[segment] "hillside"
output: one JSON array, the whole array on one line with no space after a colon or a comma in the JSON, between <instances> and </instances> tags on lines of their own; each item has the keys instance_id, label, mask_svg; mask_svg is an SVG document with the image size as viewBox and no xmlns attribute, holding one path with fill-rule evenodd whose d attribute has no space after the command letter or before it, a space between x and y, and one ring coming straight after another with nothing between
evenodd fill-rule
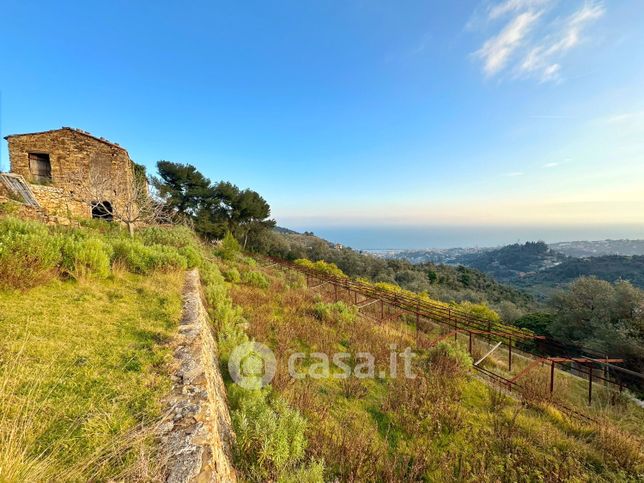
<instances>
[{"instance_id":1,"label":"hillside","mask_svg":"<svg viewBox=\"0 0 644 483\"><path fill-rule=\"evenodd\" d=\"M529 274L522 278L513 282L518 286L523 287L543 286L552 287L566 284L581 276L593 276L599 279L611 282L622 280L630 281L634 285L644 289L644 256L623 256L612 255L599 257L581 258L569 258L556 266L545 269L536 273Z\"/></svg>"},{"instance_id":2,"label":"hillside","mask_svg":"<svg viewBox=\"0 0 644 483\"><path fill-rule=\"evenodd\" d=\"M456 261L460 264L479 270L491 276L496 280L508 282L521 278L527 274L537 272L555 266L564 261L566 257L551 249L543 242L527 242L523 244L513 244L498 249L460 256Z\"/></svg>"},{"instance_id":3,"label":"hillside","mask_svg":"<svg viewBox=\"0 0 644 483\"><path fill-rule=\"evenodd\" d=\"M518 400L488 386L473 375L465 336L456 343L433 344L443 333L440 327L424 319L421 328L389 308L381 319L376 308L357 309L352 296L334 291L333 287L304 279L301 274L273 266L259 267L245 258L227 257L219 266L229 284L232 302L239 310L237 323L226 322L221 341L247 337L268 346L278 356L275 377L266 394L258 391L252 404L242 398L240 390L229 381L233 415L241 445L247 449L242 463L246 475L255 481L280 479L282 469L272 452L288 426L298 435L298 445L284 454L307 475L323 473L325 481L475 481L519 480L608 481L621 478L613 471L624 471L624 478L633 478L640 460L632 442L613 429L607 432L568 418L551 405L556 399L582 405L587 392L581 380L560 374L554 399L542 399L547 368L534 375L534 384ZM412 365L414 379L402 377L403 365L401 360L398 377L391 377L389 360L392 345L401 349L409 345L417 355ZM368 371L360 354L371 353L375 366L371 376L343 378L335 358L317 359L322 354L346 354L347 367L353 372ZM625 427L637 427L639 410L630 406L605 410L600 402L591 410L622 421ZM264 420L279 417L272 425L275 437L265 433L266 429L249 423L259 415ZM504 371L507 354L500 353L488 359L486 367ZM474 340L473 353L478 358L491 347L484 341ZM281 354L301 354L292 366ZM516 359L515 374L527 366L525 360ZM228 359L228 348L223 348L222 357ZM262 447L262 439L267 437L270 445ZM293 370L302 376L293 379Z\"/></svg>"},{"instance_id":4,"label":"hillside","mask_svg":"<svg viewBox=\"0 0 644 483\"><path fill-rule=\"evenodd\" d=\"M343 293L298 273L250 258L229 233L215 248L202 243L185 227L147 227L130 237L115 224L85 221L81 227L54 227L7 218L0 221L0 342L2 346L0 397L0 477L10 481L138 481L163 480L166 469L160 456L161 426L167 416L163 405L176 377L170 372L171 342L177 332L181 283L187 268L198 266L215 337L236 440L231 452L241 481L363 481L544 479L549 480L613 481L621 476L633 479L644 463L637 441L627 433L640 433L642 410L597 384L593 405L585 407L586 380L557 369L557 386L551 394L546 391L547 368L536 369L511 396L476 377L471 363L490 350L491 342L471 333L447 333L443 324L424 317L412 319L390 306L377 306L367 297ZM252 380L262 374L246 363L250 341L262 342L276 357L274 378L264 387L241 385L230 367L231 357ZM399 276L408 265L371 265L373 258L335 247L332 254L360 273ZM507 365L509 352L501 350L487 358L481 367L509 378L527 368L530 360L515 340L513 366ZM292 249L316 253L322 240L302 235L285 235L299 237ZM560 411L561 404L582 409L603 422L590 424ZM455 283L466 285L464 276L479 273L451 267L449 272L436 271L437 276L460 275ZM400 286L379 282L371 286L403 296ZM443 307L467 311L474 305L433 302ZM475 317L495 317L495 313L478 306ZM327 263L307 264L342 274ZM501 331L499 318L489 320L489 326ZM350 370L349 378L339 377L342 366ZM325 361L345 363L325 369ZM392 346L398 362L392 367ZM414 351L407 364L407 350Z\"/></svg>"},{"instance_id":5,"label":"hillside","mask_svg":"<svg viewBox=\"0 0 644 483\"><path fill-rule=\"evenodd\" d=\"M393 283L415 292L428 292L435 298L448 302L457 301L487 302L495 306L506 301L527 309L533 307L533 301L531 296L508 285L502 284L478 270L441 264L428 263L414 264L405 260L387 259L336 245L313 235L307 235L273 232L270 237L265 237L260 244L252 247L257 251L291 260L302 258L307 258L314 261L321 260L336 264L343 272L351 276L362 277L377 282Z\"/></svg>"},{"instance_id":6,"label":"hillside","mask_svg":"<svg viewBox=\"0 0 644 483\"><path fill-rule=\"evenodd\" d=\"M548 244L551 249L567 256L580 258L587 257L595 257L609 255L616 255L627 256L644 255L644 240L631 240L626 239L622 240L579 241L567 242L563 242Z\"/></svg>"}]
</instances>

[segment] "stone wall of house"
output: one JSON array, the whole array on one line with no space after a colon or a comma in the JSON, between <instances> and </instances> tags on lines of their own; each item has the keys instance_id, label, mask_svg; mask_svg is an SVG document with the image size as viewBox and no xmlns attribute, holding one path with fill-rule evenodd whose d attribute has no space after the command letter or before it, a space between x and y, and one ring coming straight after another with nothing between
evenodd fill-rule
<instances>
[{"instance_id":1,"label":"stone wall of house","mask_svg":"<svg viewBox=\"0 0 644 483\"><path fill-rule=\"evenodd\" d=\"M69 218L84 218L91 217L91 209L87 202L78 201L70 197L67 191L63 188L55 186L41 185L32 184L30 187L34 195L44 212L50 215Z\"/></svg>"},{"instance_id":2,"label":"stone wall of house","mask_svg":"<svg viewBox=\"0 0 644 483\"><path fill-rule=\"evenodd\" d=\"M175 351L176 370L173 393L168 402L172 415L172 420L165 429L164 444L168 482L177 483L221 481L226 482L236 482L236 473L232 463L232 446L234 442L234 434L228 408L225 386L219 368L217 347L202 299L198 270L192 270L187 275L184 293L184 310Z\"/></svg>"},{"instance_id":3,"label":"stone wall of house","mask_svg":"<svg viewBox=\"0 0 644 483\"><path fill-rule=\"evenodd\" d=\"M116 209L120 209L131 197L134 177L133 164L126 150L114 144L81 131L69 128L32 134L14 135L7 137L11 167L11 172L20 174L30 183L34 182L29 162L29 153L48 153L51 166L51 181L45 185L32 184L33 193L45 212L62 216L91 217L90 202L95 201L109 201Z\"/></svg>"}]
</instances>

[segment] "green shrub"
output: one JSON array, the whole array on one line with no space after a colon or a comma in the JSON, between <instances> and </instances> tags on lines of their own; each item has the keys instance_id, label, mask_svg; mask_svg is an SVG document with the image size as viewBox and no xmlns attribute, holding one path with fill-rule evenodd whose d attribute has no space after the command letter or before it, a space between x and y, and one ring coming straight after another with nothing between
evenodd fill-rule
<instances>
[{"instance_id":1,"label":"green shrub","mask_svg":"<svg viewBox=\"0 0 644 483\"><path fill-rule=\"evenodd\" d=\"M490 321L495 324L501 322L501 318L500 315L486 304L484 303L478 304L466 301L458 305L458 307L473 315Z\"/></svg>"},{"instance_id":2,"label":"green shrub","mask_svg":"<svg viewBox=\"0 0 644 483\"><path fill-rule=\"evenodd\" d=\"M78 280L93 275L100 278L106 278L110 273L110 262L113 251L112 247L101 239L95 238L79 239L78 241L70 237L63 242L61 267L64 273Z\"/></svg>"},{"instance_id":3,"label":"green shrub","mask_svg":"<svg viewBox=\"0 0 644 483\"><path fill-rule=\"evenodd\" d=\"M250 267L255 267L257 266L257 262L254 258L246 256L239 256L238 259L239 262L249 266Z\"/></svg>"},{"instance_id":4,"label":"green shrub","mask_svg":"<svg viewBox=\"0 0 644 483\"><path fill-rule=\"evenodd\" d=\"M202 281L205 286L211 286L223 283L224 279L220 271L217 266L213 263L209 262L205 262L202 266L199 271Z\"/></svg>"},{"instance_id":5,"label":"green shrub","mask_svg":"<svg viewBox=\"0 0 644 483\"><path fill-rule=\"evenodd\" d=\"M192 246L186 246L178 248L178 253L186 259L188 268L193 268L201 266L203 262L203 258L200 250Z\"/></svg>"},{"instance_id":6,"label":"green shrub","mask_svg":"<svg viewBox=\"0 0 644 483\"><path fill-rule=\"evenodd\" d=\"M155 245L147 246L136 240L126 239L120 239L112 242L114 250L113 261L124 265L127 270L134 273L147 274L155 270L163 271L180 270L185 270L188 265L186 258L179 254L178 250L172 246Z\"/></svg>"},{"instance_id":7,"label":"green shrub","mask_svg":"<svg viewBox=\"0 0 644 483\"><path fill-rule=\"evenodd\" d=\"M255 271L246 271L241 274L241 281L246 284L250 285L254 287L265 289L270 285L268 279L263 273Z\"/></svg>"},{"instance_id":8,"label":"green shrub","mask_svg":"<svg viewBox=\"0 0 644 483\"><path fill-rule=\"evenodd\" d=\"M175 247L160 245L153 245L149 247L152 251L152 266L154 270L164 271L181 270L187 269L188 265L187 259L179 253L179 251Z\"/></svg>"},{"instance_id":9,"label":"green shrub","mask_svg":"<svg viewBox=\"0 0 644 483\"><path fill-rule=\"evenodd\" d=\"M231 386L231 397L233 408L232 419L236 435L236 465L254 481L276 481L290 470L295 470L298 463L304 456L307 443L305 436L306 422L299 412L288 407L284 401L279 398L270 396L270 390L248 390L235 386Z\"/></svg>"},{"instance_id":10,"label":"green shrub","mask_svg":"<svg viewBox=\"0 0 644 483\"><path fill-rule=\"evenodd\" d=\"M286 285L290 288L302 288L306 287L306 280L305 276L301 273L293 270L286 271L284 276Z\"/></svg>"},{"instance_id":11,"label":"green shrub","mask_svg":"<svg viewBox=\"0 0 644 483\"><path fill-rule=\"evenodd\" d=\"M0 214L5 215L16 215L20 210L23 205L17 201L10 200L6 201L0 202Z\"/></svg>"},{"instance_id":12,"label":"green shrub","mask_svg":"<svg viewBox=\"0 0 644 483\"><path fill-rule=\"evenodd\" d=\"M118 223L108 221L99 219L80 219L80 225L85 228L87 228L100 234L107 235L111 237L127 235L123 226Z\"/></svg>"},{"instance_id":13,"label":"green shrub","mask_svg":"<svg viewBox=\"0 0 644 483\"><path fill-rule=\"evenodd\" d=\"M231 351L237 346L249 341L245 331L246 321L243 317L241 308L234 306L224 283L224 278L215 264L206 261L200 270L201 279L203 283L203 293L208 305L208 312L217 329L218 348L220 361L225 364Z\"/></svg>"},{"instance_id":14,"label":"green shrub","mask_svg":"<svg viewBox=\"0 0 644 483\"><path fill-rule=\"evenodd\" d=\"M152 264L151 259L151 250L139 242L134 240L126 239L112 241L113 251L113 262L122 264L129 272L145 274L151 271Z\"/></svg>"},{"instance_id":15,"label":"green shrub","mask_svg":"<svg viewBox=\"0 0 644 483\"><path fill-rule=\"evenodd\" d=\"M61 245L61 238L51 234L43 224L22 221L8 218L0 221L0 288L28 288L45 282L55 276L57 266L61 257L60 249Z\"/></svg>"},{"instance_id":16,"label":"green shrub","mask_svg":"<svg viewBox=\"0 0 644 483\"><path fill-rule=\"evenodd\" d=\"M442 375L448 376L455 379L466 374L472 366L473 362L471 356L462 346L445 342L440 342L428 352L428 361L431 369Z\"/></svg>"},{"instance_id":17,"label":"green shrub","mask_svg":"<svg viewBox=\"0 0 644 483\"><path fill-rule=\"evenodd\" d=\"M215 253L220 257L226 260L233 260L241 253L241 248L238 242L229 230L225 235Z\"/></svg>"},{"instance_id":18,"label":"green shrub","mask_svg":"<svg viewBox=\"0 0 644 483\"><path fill-rule=\"evenodd\" d=\"M314 270L322 273L339 277L346 277L342 270L333 263L328 263L322 260L320 260L313 262L307 259L296 259L295 263L306 268Z\"/></svg>"},{"instance_id":19,"label":"green shrub","mask_svg":"<svg viewBox=\"0 0 644 483\"><path fill-rule=\"evenodd\" d=\"M199 243L194 232L186 226L179 225L177 226L152 226L143 228L138 232L137 236L143 241L145 245L164 245L179 248L191 247L196 249Z\"/></svg>"},{"instance_id":20,"label":"green shrub","mask_svg":"<svg viewBox=\"0 0 644 483\"><path fill-rule=\"evenodd\" d=\"M279 478L278 483L324 483L324 470L325 466L323 461L317 461L313 460L308 466L304 466L285 472Z\"/></svg>"},{"instance_id":21,"label":"green shrub","mask_svg":"<svg viewBox=\"0 0 644 483\"><path fill-rule=\"evenodd\" d=\"M239 271L235 267L231 267L231 268L224 271L223 273L225 280L231 283L240 283L241 281L241 276Z\"/></svg>"},{"instance_id":22,"label":"green shrub","mask_svg":"<svg viewBox=\"0 0 644 483\"><path fill-rule=\"evenodd\" d=\"M357 308L348 306L343 301L333 303L317 302L312 306L311 310L314 316L320 320L330 322L350 323L354 321L357 315Z\"/></svg>"}]
</instances>

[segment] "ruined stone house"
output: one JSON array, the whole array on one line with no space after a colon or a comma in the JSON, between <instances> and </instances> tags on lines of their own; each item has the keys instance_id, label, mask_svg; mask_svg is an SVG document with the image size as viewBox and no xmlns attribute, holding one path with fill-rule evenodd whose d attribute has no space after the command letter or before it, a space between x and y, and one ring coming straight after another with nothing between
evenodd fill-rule
<instances>
[{"instance_id":1,"label":"ruined stone house","mask_svg":"<svg viewBox=\"0 0 644 483\"><path fill-rule=\"evenodd\" d=\"M13 187L14 194L24 197L24 201L35 206L47 215L71 218L87 218L91 217L111 219L112 214L133 200L135 177L135 166L126 150L117 144L78 129L64 127L60 129L41 132L10 135L5 137L8 143L11 173L3 178L6 189Z\"/></svg>"}]
</instances>

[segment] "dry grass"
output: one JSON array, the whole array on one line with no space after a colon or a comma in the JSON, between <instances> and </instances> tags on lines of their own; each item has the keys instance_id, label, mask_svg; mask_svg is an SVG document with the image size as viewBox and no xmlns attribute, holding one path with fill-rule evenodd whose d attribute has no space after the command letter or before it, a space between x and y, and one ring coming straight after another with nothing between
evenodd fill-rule
<instances>
[{"instance_id":1,"label":"dry grass","mask_svg":"<svg viewBox=\"0 0 644 483\"><path fill-rule=\"evenodd\" d=\"M413 320L406 320L394 311L385 310L385 319L380 321L380 305L375 304L363 310L362 315L349 323L340 317L316 317L314 307L335 302L336 291L328 285L309 290L288 282L288 276L278 271L266 270L269 288L262 289L233 283L229 290L235 303L243 308L251 337L272 347L278 357L278 374L272 386L307 419L308 456L326 461L325 479L347 481L408 481L424 479L430 481L609 481L636 476L631 452L619 461L603 453L609 443L595 435L595 429L572 424L563 415L548 413L549 387L540 380L523 395L533 402L527 405L513 397L490 396L486 387L476 379L454 370L453 364L428 358L420 357L416 379L334 380L291 380L286 370L286 362L292 351L351 352L368 351L375 356L377 369L386 368L392 343L400 350L407 346L428 346L440 330L425 321L429 334L416 334ZM353 296L338 290L338 300L350 305L355 302ZM490 358L488 364L502 369L506 364L502 359ZM562 379L558 389L566 392L569 382ZM475 343L474 351L485 352L485 344ZM466 345L468 341L461 337L458 343Z\"/></svg>"},{"instance_id":2,"label":"dry grass","mask_svg":"<svg viewBox=\"0 0 644 483\"><path fill-rule=\"evenodd\" d=\"M162 418L161 398L171 385L164 369L169 353L164 346L171 336L179 318L182 274L152 276L147 278L128 274L118 274L107 280L79 283L57 281L23 292L0 292L0 481L101 481L111 479L151 481L161 479L162 466L154 461L158 423Z\"/></svg>"}]
</instances>

